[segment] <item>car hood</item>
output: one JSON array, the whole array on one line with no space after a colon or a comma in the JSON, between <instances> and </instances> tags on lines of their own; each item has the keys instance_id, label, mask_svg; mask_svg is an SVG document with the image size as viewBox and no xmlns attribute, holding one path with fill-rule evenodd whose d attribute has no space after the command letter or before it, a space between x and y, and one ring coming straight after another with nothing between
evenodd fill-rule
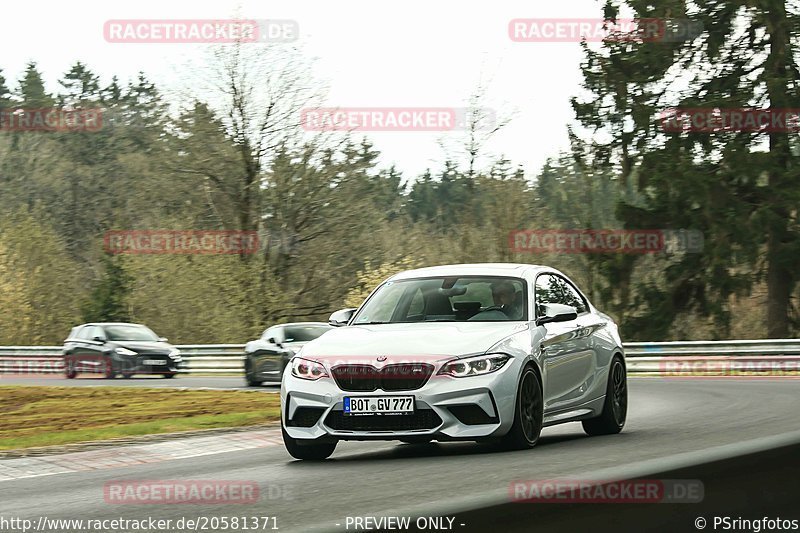
<instances>
[{"instance_id":1,"label":"car hood","mask_svg":"<svg viewBox=\"0 0 800 533\"><path fill-rule=\"evenodd\" d=\"M162 342L150 341L111 341L116 345L140 353L167 353L173 350L174 346L170 344Z\"/></svg>"},{"instance_id":2,"label":"car hood","mask_svg":"<svg viewBox=\"0 0 800 533\"><path fill-rule=\"evenodd\" d=\"M288 342L283 344L283 346L290 349L295 352L300 351L298 350L307 344L311 341L304 341L300 342Z\"/></svg>"},{"instance_id":3,"label":"car hood","mask_svg":"<svg viewBox=\"0 0 800 533\"><path fill-rule=\"evenodd\" d=\"M302 356L318 360L341 359L364 361L374 361L376 356L386 356L388 362L402 360L435 360L484 353L505 338L515 333L528 329L528 324L519 322L483 322L441 323L388 324L340 327L309 343L303 349Z\"/></svg>"},{"instance_id":4,"label":"car hood","mask_svg":"<svg viewBox=\"0 0 800 533\"><path fill-rule=\"evenodd\" d=\"M251 352L260 349L268 348L275 349L275 345L269 343L261 339L258 339L247 342L245 346L245 352ZM293 352L297 352L302 347L310 341L303 341L301 342L284 342L282 345L284 350L290 350Z\"/></svg>"}]
</instances>

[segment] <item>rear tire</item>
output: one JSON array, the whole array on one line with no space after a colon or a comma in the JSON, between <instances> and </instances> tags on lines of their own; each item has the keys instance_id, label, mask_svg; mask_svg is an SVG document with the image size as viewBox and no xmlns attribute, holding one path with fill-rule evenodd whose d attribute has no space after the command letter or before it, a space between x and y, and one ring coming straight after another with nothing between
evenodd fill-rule
<instances>
[{"instance_id":1,"label":"rear tire","mask_svg":"<svg viewBox=\"0 0 800 533\"><path fill-rule=\"evenodd\" d=\"M515 406L515 412L514 421L510 430L502 439L501 444L503 448L514 450L528 449L534 447L538 441L543 425L543 399L542 390L536 372L529 366L524 369L520 378Z\"/></svg>"},{"instance_id":2,"label":"rear tire","mask_svg":"<svg viewBox=\"0 0 800 533\"><path fill-rule=\"evenodd\" d=\"M75 368L74 362L70 361L64 361L65 369L65 375L66 379L73 379L77 376L77 372Z\"/></svg>"},{"instance_id":3,"label":"rear tire","mask_svg":"<svg viewBox=\"0 0 800 533\"><path fill-rule=\"evenodd\" d=\"M171 373L167 373L163 374L163 377L169 379L170 379L175 377L176 373L170 372Z\"/></svg>"},{"instance_id":4,"label":"rear tire","mask_svg":"<svg viewBox=\"0 0 800 533\"><path fill-rule=\"evenodd\" d=\"M121 375L123 379L131 379L133 375L133 373L131 372L122 372Z\"/></svg>"},{"instance_id":5,"label":"rear tire","mask_svg":"<svg viewBox=\"0 0 800 533\"><path fill-rule=\"evenodd\" d=\"M281 426L283 439L286 448L290 455L296 459L318 461L326 459L333 453L337 445L337 442L318 442L314 440L305 441L298 439L294 439L289 436L282 424Z\"/></svg>"},{"instance_id":6,"label":"rear tire","mask_svg":"<svg viewBox=\"0 0 800 533\"><path fill-rule=\"evenodd\" d=\"M628 399L626 373L624 364L619 356L615 356L611 363L605 399L603 406L603 411L600 416L582 421L583 429L587 434L592 436L617 434L623 429L626 420Z\"/></svg>"}]
</instances>

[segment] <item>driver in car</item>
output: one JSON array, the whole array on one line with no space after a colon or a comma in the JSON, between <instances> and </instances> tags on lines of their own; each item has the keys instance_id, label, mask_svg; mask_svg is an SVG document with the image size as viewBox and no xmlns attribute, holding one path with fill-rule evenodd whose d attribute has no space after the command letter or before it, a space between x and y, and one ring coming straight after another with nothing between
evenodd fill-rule
<instances>
[{"instance_id":1,"label":"driver in car","mask_svg":"<svg viewBox=\"0 0 800 533\"><path fill-rule=\"evenodd\" d=\"M491 288L494 305L478 313L468 320L476 320L487 321L494 320L507 320L515 318L516 313L514 309L515 291L513 284L507 281L502 281L491 284Z\"/></svg>"}]
</instances>

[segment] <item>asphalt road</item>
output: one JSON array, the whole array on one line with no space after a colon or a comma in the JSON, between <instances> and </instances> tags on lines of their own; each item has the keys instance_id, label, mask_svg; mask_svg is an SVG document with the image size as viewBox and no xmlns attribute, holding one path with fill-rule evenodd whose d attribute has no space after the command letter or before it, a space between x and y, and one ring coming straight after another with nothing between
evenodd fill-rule
<instances>
[{"instance_id":1,"label":"asphalt road","mask_svg":"<svg viewBox=\"0 0 800 533\"><path fill-rule=\"evenodd\" d=\"M183 376L179 375L171 379L167 379L160 376L136 376L130 379L123 379L118 377L114 379L106 379L98 375L86 374L81 375L74 379L67 379L61 374L24 375L0 374L0 385L57 386L106 386L139 387L194 388L235 389L252 389L244 384L244 376ZM258 388L267 392L279 392L279 385L271 385L265 384Z\"/></svg>"},{"instance_id":2,"label":"asphalt road","mask_svg":"<svg viewBox=\"0 0 800 533\"><path fill-rule=\"evenodd\" d=\"M321 463L294 462L281 445L150 464L0 482L0 516L64 518L171 518L207 516L275 516L280 531L310 531L345 524L345 517L405 512L409 507L433 505L444 500L481 496L489 491L506 490L512 480L574 477L605 468L667 458L674 455L788 432L800 428L800 379L756 379L752 380L631 378L628 425L620 435L588 438L577 423L545 429L539 445L531 451L499 452L490 447L467 443L416 445L376 442L341 442L331 460ZM104 503L103 486L108 481L132 479L163 480L187 479L248 480L259 482L261 499L252 505L124 505ZM744 509L730 509L734 516L743 514Z\"/></svg>"}]
</instances>

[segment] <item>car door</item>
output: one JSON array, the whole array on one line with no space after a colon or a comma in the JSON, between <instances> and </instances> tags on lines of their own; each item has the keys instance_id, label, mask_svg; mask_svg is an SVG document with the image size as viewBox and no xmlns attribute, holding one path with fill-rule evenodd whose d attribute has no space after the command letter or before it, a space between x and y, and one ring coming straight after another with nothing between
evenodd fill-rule
<instances>
[{"instance_id":1,"label":"car door","mask_svg":"<svg viewBox=\"0 0 800 533\"><path fill-rule=\"evenodd\" d=\"M77 372L85 372L89 368L93 368L86 362L92 355L89 349L90 345L88 341L92 338L89 336L92 326L85 326L76 333L74 341L71 345L69 352L71 356L71 363Z\"/></svg>"},{"instance_id":2,"label":"car door","mask_svg":"<svg viewBox=\"0 0 800 533\"><path fill-rule=\"evenodd\" d=\"M75 326L71 331L67 339L65 339L62 351L64 358L64 365L68 367L74 367L81 349L82 343L81 338L81 332L88 328L85 326Z\"/></svg>"},{"instance_id":3,"label":"car door","mask_svg":"<svg viewBox=\"0 0 800 533\"><path fill-rule=\"evenodd\" d=\"M586 299L572 282L564 276L558 276L564 285L563 295L565 303L574 307L578 312L577 321L578 330L577 334L585 348L587 357L580 360L583 364L580 369L579 380L580 378L579 388L581 395L580 399L582 403L596 398L598 388L605 393L605 378L602 384L598 383L598 379L605 376L605 370L608 365L608 356L600 353L603 349L597 341L599 332L607 326L606 320L601 317L594 312Z\"/></svg>"},{"instance_id":4,"label":"car door","mask_svg":"<svg viewBox=\"0 0 800 533\"><path fill-rule=\"evenodd\" d=\"M285 338L285 328L282 326L277 326L269 329L269 334L265 336L265 342L263 350L264 355L275 357L281 355L283 351L282 345Z\"/></svg>"},{"instance_id":5,"label":"car door","mask_svg":"<svg viewBox=\"0 0 800 533\"><path fill-rule=\"evenodd\" d=\"M288 362L304 343L309 340L304 337L305 327L301 325L287 325L281 327L280 339L281 345L278 350L279 362L279 373L282 374L284 369Z\"/></svg>"},{"instance_id":6,"label":"car door","mask_svg":"<svg viewBox=\"0 0 800 533\"><path fill-rule=\"evenodd\" d=\"M105 340L96 340L97 338L105 339L105 334L100 326L90 326L83 328L81 334L81 342L78 367L78 371L91 372L101 372L105 365Z\"/></svg>"},{"instance_id":7,"label":"car door","mask_svg":"<svg viewBox=\"0 0 800 533\"><path fill-rule=\"evenodd\" d=\"M282 357L284 350L278 345L283 343L285 336L283 326L273 326L265 331L258 344L258 348L253 355L253 363L255 371L263 377L274 376L279 376L282 372L285 365Z\"/></svg>"},{"instance_id":8,"label":"car door","mask_svg":"<svg viewBox=\"0 0 800 533\"><path fill-rule=\"evenodd\" d=\"M586 400L588 385L595 370L595 356L590 344L590 332L581 323L589 312L588 305L578 291L564 278L554 273L545 273L537 275L534 292L535 304L537 317L542 315L542 304L560 304L575 307L578 312L577 318L569 321L548 323L537 327L543 329L540 344L544 382L544 394L545 410L551 412L577 407Z\"/></svg>"}]
</instances>

